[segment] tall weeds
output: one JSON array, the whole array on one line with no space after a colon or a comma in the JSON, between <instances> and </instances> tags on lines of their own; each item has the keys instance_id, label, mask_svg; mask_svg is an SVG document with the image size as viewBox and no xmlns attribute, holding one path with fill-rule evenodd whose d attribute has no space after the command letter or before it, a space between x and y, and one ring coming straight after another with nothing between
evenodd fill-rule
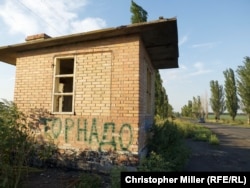
<instances>
[{"instance_id":1,"label":"tall weeds","mask_svg":"<svg viewBox=\"0 0 250 188\"><path fill-rule=\"evenodd\" d=\"M155 124L152 129L152 136L148 144L149 151L149 155L142 161L139 167L139 171L181 171L188 158L189 152L184 144L183 135L175 124L166 120L163 124Z\"/></svg>"},{"instance_id":2,"label":"tall weeds","mask_svg":"<svg viewBox=\"0 0 250 188\"><path fill-rule=\"evenodd\" d=\"M29 129L26 126L26 120L25 115L19 112L15 104L4 99L3 102L0 102L0 141L1 139L0 146L0 187L7 188L15 188L20 187L21 178L24 173L27 172L27 168L25 167L26 161L30 152L32 149L33 136Z\"/></svg>"}]
</instances>

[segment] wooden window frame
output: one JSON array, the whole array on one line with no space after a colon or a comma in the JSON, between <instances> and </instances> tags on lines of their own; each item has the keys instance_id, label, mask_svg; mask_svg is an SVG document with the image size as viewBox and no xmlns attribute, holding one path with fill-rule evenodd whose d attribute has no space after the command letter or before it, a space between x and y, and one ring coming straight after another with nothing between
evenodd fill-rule
<instances>
[{"instance_id":1,"label":"wooden window frame","mask_svg":"<svg viewBox=\"0 0 250 188\"><path fill-rule=\"evenodd\" d=\"M74 114L75 112L75 87L75 82L76 62L76 57L74 56L65 56L61 57L55 57L54 59L54 63L53 82L52 101L52 114ZM68 60L71 59L73 60L73 73L69 74L62 74L58 73L62 62L60 61L64 60ZM60 91L59 85L65 85L58 82L63 78L67 80L67 79L72 78L72 90L73 91L69 92ZM67 96L71 96L72 98L71 100L67 99L68 102L71 101L71 110L67 111L64 111L63 108L63 101ZM61 102L60 100L61 97Z\"/></svg>"}]
</instances>

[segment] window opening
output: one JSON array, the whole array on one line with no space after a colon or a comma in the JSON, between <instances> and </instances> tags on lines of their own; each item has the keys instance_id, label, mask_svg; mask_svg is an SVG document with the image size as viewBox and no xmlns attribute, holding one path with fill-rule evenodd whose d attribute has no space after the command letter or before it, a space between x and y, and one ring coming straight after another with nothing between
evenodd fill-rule
<instances>
[{"instance_id":1,"label":"window opening","mask_svg":"<svg viewBox=\"0 0 250 188\"><path fill-rule=\"evenodd\" d=\"M57 58L55 64L54 78L53 103L53 111L54 113L69 112L73 113L74 89L74 76L75 62L74 58Z\"/></svg>"}]
</instances>

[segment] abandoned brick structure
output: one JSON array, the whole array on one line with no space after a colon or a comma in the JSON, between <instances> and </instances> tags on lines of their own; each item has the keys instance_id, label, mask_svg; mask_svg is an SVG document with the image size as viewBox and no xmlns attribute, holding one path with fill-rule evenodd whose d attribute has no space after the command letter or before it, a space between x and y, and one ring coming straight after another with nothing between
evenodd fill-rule
<instances>
[{"instance_id":1,"label":"abandoned brick structure","mask_svg":"<svg viewBox=\"0 0 250 188\"><path fill-rule=\"evenodd\" d=\"M27 37L24 43L0 47L0 61L16 66L16 76L14 100L19 109L32 117L37 116L37 125L39 129L36 133L38 137L43 139L52 138L61 149L71 148L77 150L89 149L95 151L114 150L120 152L129 152L141 157L145 152L147 141L147 132L154 121L154 91L155 69L178 68L178 43L177 22L176 18L170 18L135 24L57 37L53 38L45 34L40 34Z\"/></svg>"}]
</instances>

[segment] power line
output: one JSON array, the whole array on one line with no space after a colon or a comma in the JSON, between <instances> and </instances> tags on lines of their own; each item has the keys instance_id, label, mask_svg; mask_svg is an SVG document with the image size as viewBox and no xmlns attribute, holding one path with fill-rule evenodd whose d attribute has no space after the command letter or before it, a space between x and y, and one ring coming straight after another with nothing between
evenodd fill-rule
<instances>
[{"instance_id":1,"label":"power line","mask_svg":"<svg viewBox=\"0 0 250 188\"><path fill-rule=\"evenodd\" d=\"M53 15L54 13L58 18L62 19L60 20L62 21L67 24L67 23L63 17L53 8L55 7L52 7L52 6L49 2L45 0L41 0L43 3L49 10L53 11Z\"/></svg>"},{"instance_id":2,"label":"power line","mask_svg":"<svg viewBox=\"0 0 250 188\"><path fill-rule=\"evenodd\" d=\"M36 13L31 9L19 0L16 0L17 2L18 3L28 10L28 11L34 15L39 18L54 30L59 34L64 34L62 33L55 28L54 26L49 23L39 15Z\"/></svg>"}]
</instances>

